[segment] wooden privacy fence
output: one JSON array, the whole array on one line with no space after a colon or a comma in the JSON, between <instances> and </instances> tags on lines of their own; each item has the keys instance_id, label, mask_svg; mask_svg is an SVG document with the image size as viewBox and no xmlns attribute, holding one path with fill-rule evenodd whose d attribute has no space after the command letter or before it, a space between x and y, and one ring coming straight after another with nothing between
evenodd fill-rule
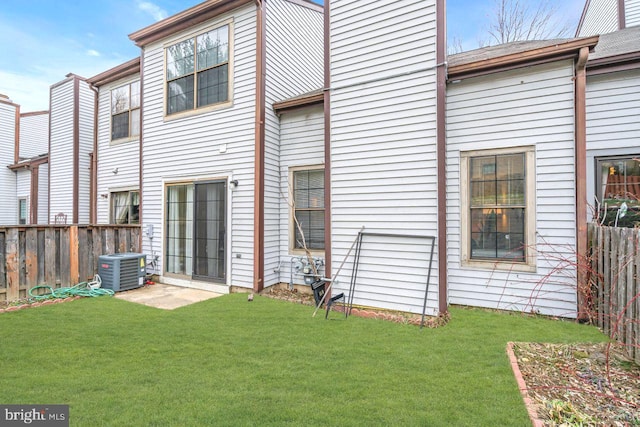
<instances>
[{"instance_id":1,"label":"wooden privacy fence","mask_svg":"<svg viewBox=\"0 0 640 427\"><path fill-rule=\"evenodd\" d=\"M625 345L629 356L640 364L640 230L631 228L611 227L601 226L591 223L588 228L591 251L591 264L593 291L593 316L597 321L598 326L607 334Z\"/></svg>"},{"instance_id":2,"label":"wooden privacy fence","mask_svg":"<svg viewBox=\"0 0 640 427\"><path fill-rule=\"evenodd\" d=\"M0 227L0 301L11 301L26 297L30 288L44 284L54 287L68 286L92 279L98 270L98 256L105 254L128 252L140 252L140 227L128 225L36 225L32 226L22 226Z\"/></svg>"}]
</instances>

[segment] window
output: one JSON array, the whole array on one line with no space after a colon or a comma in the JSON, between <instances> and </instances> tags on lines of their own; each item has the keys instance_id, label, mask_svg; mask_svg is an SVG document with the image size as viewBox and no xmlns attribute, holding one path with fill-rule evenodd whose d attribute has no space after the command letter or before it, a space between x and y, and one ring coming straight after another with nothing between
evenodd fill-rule
<instances>
[{"instance_id":1,"label":"window","mask_svg":"<svg viewBox=\"0 0 640 427\"><path fill-rule=\"evenodd\" d=\"M599 216L604 225L628 227L633 227L640 223L640 155L636 156L621 156L601 158L596 158L597 168L596 178L597 192L597 197L600 204Z\"/></svg>"},{"instance_id":2,"label":"window","mask_svg":"<svg viewBox=\"0 0 640 427\"><path fill-rule=\"evenodd\" d=\"M229 24L220 27L170 46L166 49L167 115L228 101L229 99Z\"/></svg>"},{"instance_id":3,"label":"window","mask_svg":"<svg viewBox=\"0 0 640 427\"><path fill-rule=\"evenodd\" d=\"M121 192L115 192L111 193L111 224L139 224L139 191L123 191Z\"/></svg>"},{"instance_id":4,"label":"window","mask_svg":"<svg viewBox=\"0 0 640 427\"><path fill-rule=\"evenodd\" d=\"M27 223L28 209L27 204L27 200L26 198L22 198L18 200L18 214L19 212L18 221L19 225L26 225Z\"/></svg>"},{"instance_id":5,"label":"window","mask_svg":"<svg viewBox=\"0 0 640 427\"><path fill-rule=\"evenodd\" d=\"M528 246L535 243L534 162L534 148L491 150L462 153L461 178L461 194L463 210L462 253L463 264L487 265L493 267L498 263L517 264L534 266L534 257L530 256Z\"/></svg>"},{"instance_id":6,"label":"window","mask_svg":"<svg viewBox=\"0 0 640 427\"><path fill-rule=\"evenodd\" d=\"M138 81L116 88L111 91L111 139L114 140L138 136L140 133L140 82Z\"/></svg>"},{"instance_id":7,"label":"window","mask_svg":"<svg viewBox=\"0 0 640 427\"><path fill-rule=\"evenodd\" d=\"M323 250L325 246L324 235L325 224L324 219L325 212L324 207L324 168L315 167L302 170L292 170L293 186L293 207L292 212L295 217L291 221L292 228L291 233L293 237L292 249L304 249L304 243L306 243L306 248L312 250ZM299 228L296 224L296 218L299 225Z\"/></svg>"}]
</instances>

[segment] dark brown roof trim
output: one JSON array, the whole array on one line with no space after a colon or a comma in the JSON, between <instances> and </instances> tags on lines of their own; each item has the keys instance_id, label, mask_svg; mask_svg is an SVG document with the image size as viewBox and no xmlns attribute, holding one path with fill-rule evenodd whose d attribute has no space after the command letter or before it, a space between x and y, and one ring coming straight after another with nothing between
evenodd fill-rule
<instances>
[{"instance_id":1,"label":"dark brown roof trim","mask_svg":"<svg viewBox=\"0 0 640 427\"><path fill-rule=\"evenodd\" d=\"M618 16L618 29L621 30L626 28L626 15L625 4L625 0L618 0L617 2Z\"/></svg>"},{"instance_id":2,"label":"dark brown roof trim","mask_svg":"<svg viewBox=\"0 0 640 427\"><path fill-rule=\"evenodd\" d=\"M43 111L38 111L22 113L20 115L21 119L23 117L28 117L32 116L49 114L49 110L41 110Z\"/></svg>"},{"instance_id":3,"label":"dark brown roof trim","mask_svg":"<svg viewBox=\"0 0 640 427\"><path fill-rule=\"evenodd\" d=\"M16 106L14 123L15 127L14 132L14 163L19 163L20 141L20 106Z\"/></svg>"},{"instance_id":4,"label":"dark brown roof trim","mask_svg":"<svg viewBox=\"0 0 640 427\"><path fill-rule=\"evenodd\" d=\"M65 84L65 83L75 80L73 79L78 79L84 81L88 80L87 79L78 75L71 73L70 73L65 76L65 79L58 82L50 86L50 89L54 89Z\"/></svg>"},{"instance_id":5,"label":"dark brown roof trim","mask_svg":"<svg viewBox=\"0 0 640 427\"><path fill-rule=\"evenodd\" d=\"M137 46L141 47L188 28L206 21L244 5L253 2L252 0L209 0L188 9L130 34L129 37Z\"/></svg>"},{"instance_id":6,"label":"dark brown roof trim","mask_svg":"<svg viewBox=\"0 0 640 427\"><path fill-rule=\"evenodd\" d=\"M24 168L31 168L48 162L49 157L47 153L39 156L33 157L8 166L7 167L12 170L16 170Z\"/></svg>"},{"instance_id":7,"label":"dark brown roof trim","mask_svg":"<svg viewBox=\"0 0 640 427\"><path fill-rule=\"evenodd\" d=\"M72 224L78 224L79 216L79 175L80 177L79 164L80 138L79 122L80 118L79 94L80 90L80 79L75 75L70 77L73 79L73 137L72 141L73 145L73 166L72 217Z\"/></svg>"},{"instance_id":8,"label":"dark brown roof trim","mask_svg":"<svg viewBox=\"0 0 640 427\"><path fill-rule=\"evenodd\" d=\"M13 102L8 98L0 98L0 103L3 104L12 106L16 107L20 107L18 106L20 105Z\"/></svg>"},{"instance_id":9,"label":"dark brown roof trim","mask_svg":"<svg viewBox=\"0 0 640 427\"><path fill-rule=\"evenodd\" d=\"M140 72L140 57L138 57L103 72L86 80L91 84L97 87L116 81L120 79Z\"/></svg>"},{"instance_id":10,"label":"dark brown roof trim","mask_svg":"<svg viewBox=\"0 0 640 427\"><path fill-rule=\"evenodd\" d=\"M447 70L445 65L446 57L446 11L445 0L436 0L436 101L436 149L437 171L437 243L438 265L438 313L442 314L448 311L447 253L447 210L446 206L447 194L446 159L447 154L446 139L446 90Z\"/></svg>"},{"instance_id":11,"label":"dark brown roof trim","mask_svg":"<svg viewBox=\"0 0 640 427\"><path fill-rule=\"evenodd\" d=\"M324 103L324 94L322 90L319 90L293 98L286 100L274 103L273 108L277 115L291 110L310 106Z\"/></svg>"},{"instance_id":12,"label":"dark brown roof trim","mask_svg":"<svg viewBox=\"0 0 640 427\"><path fill-rule=\"evenodd\" d=\"M594 75L617 71L640 68L640 51L634 52L591 60L587 62L587 75Z\"/></svg>"},{"instance_id":13,"label":"dark brown roof trim","mask_svg":"<svg viewBox=\"0 0 640 427\"><path fill-rule=\"evenodd\" d=\"M450 81L494 73L507 70L534 65L571 57L576 57L582 47L589 47L591 50L598 42L599 36L587 37L589 38L573 39L566 42L522 52L505 55L485 60L477 61L449 67L448 70L448 80Z\"/></svg>"}]
</instances>

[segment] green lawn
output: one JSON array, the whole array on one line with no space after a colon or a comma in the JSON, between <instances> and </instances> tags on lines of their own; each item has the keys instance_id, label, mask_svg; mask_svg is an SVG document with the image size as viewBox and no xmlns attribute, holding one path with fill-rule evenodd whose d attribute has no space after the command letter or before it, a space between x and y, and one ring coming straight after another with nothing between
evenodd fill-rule
<instances>
[{"instance_id":1,"label":"green lawn","mask_svg":"<svg viewBox=\"0 0 640 427\"><path fill-rule=\"evenodd\" d=\"M345 320L336 313L326 322L322 313L312 319L313 308L259 297L248 303L246 295L233 294L168 312L107 297L88 299L0 314L0 404L69 404L72 426L326 425L511 426L530 425L504 350L507 341L571 342L576 341L601 341L606 338L591 326L477 310L452 309L452 319L446 327L430 329L354 317Z\"/></svg>"}]
</instances>

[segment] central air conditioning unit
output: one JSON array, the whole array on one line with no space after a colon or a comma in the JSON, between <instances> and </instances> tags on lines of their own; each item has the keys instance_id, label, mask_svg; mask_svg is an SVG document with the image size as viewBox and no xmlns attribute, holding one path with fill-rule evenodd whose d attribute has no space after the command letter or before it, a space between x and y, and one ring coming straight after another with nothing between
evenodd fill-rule
<instances>
[{"instance_id":1,"label":"central air conditioning unit","mask_svg":"<svg viewBox=\"0 0 640 427\"><path fill-rule=\"evenodd\" d=\"M115 292L133 289L143 286L146 274L146 255L135 253L119 253L99 256L98 263L98 273L102 281L101 287L105 289L110 289Z\"/></svg>"}]
</instances>

